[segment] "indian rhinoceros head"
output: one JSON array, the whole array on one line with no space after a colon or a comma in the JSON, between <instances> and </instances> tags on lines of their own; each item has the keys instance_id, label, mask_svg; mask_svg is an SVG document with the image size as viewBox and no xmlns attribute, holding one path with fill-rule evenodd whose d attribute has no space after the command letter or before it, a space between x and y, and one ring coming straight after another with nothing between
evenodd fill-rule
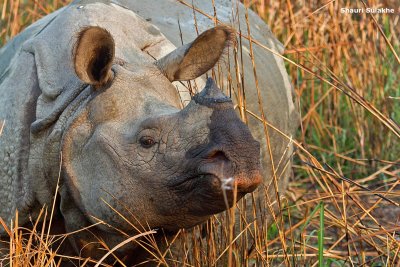
<instances>
[{"instance_id":1,"label":"indian rhinoceros head","mask_svg":"<svg viewBox=\"0 0 400 267\"><path fill-rule=\"evenodd\" d=\"M81 81L92 86L93 95L84 108L68 127L62 140L62 167L69 193L73 201L92 223L95 217L122 229L128 229L129 225L117 210L126 216L133 224L164 228L172 231L193 226L204 221L212 215L222 211L233 205L233 199L239 199L256 188L261 181L259 156L261 147L253 138L248 128L236 115L231 100L220 91L212 79L208 79L205 87L184 109L180 109L176 89L171 82L194 79L213 67L234 37L233 31L227 27L219 26L203 33L193 42L177 49L161 59L139 65L130 64L114 58L115 50L113 38L110 33L99 27L84 28L79 35L74 50L74 69Z\"/></svg>"}]
</instances>

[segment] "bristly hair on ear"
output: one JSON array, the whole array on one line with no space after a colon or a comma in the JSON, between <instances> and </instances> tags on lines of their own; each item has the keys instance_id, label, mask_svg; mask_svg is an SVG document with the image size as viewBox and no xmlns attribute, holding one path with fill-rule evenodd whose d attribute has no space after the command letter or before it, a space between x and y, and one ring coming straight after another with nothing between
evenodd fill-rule
<instances>
[{"instance_id":1,"label":"bristly hair on ear","mask_svg":"<svg viewBox=\"0 0 400 267\"><path fill-rule=\"evenodd\" d=\"M223 62L225 64L230 64L226 60L231 48L235 48L237 44L237 39L236 35L237 33L236 29L230 26L224 25L219 25L214 28L220 29L224 31L227 37L225 42L225 46L220 58L219 59L216 63L215 65L220 64Z\"/></svg>"}]
</instances>

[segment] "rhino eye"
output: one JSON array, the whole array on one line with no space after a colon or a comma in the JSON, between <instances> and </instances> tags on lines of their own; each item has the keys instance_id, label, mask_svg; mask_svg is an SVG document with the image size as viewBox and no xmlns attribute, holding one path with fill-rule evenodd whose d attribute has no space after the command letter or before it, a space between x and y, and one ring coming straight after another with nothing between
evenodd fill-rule
<instances>
[{"instance_id":1,"label":"rhino eye","mask_svg":"<svg viewBox=\"0 0 400 267\"><path fill-rule=\"evenodd\" d=\"M152 137L144 136L145 137L141 137L139 141L142 147L146 148L150 148L155 145L156 142L155 141Z\"/></svg>"}]
</instances>

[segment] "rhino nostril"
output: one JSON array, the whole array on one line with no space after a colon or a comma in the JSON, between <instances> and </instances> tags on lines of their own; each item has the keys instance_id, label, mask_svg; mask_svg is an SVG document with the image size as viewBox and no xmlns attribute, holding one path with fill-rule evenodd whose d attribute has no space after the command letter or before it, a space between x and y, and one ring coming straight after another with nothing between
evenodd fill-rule
<instances>
[{"instance_id":1,"label":"rhino nostril","mask_svg":"<svg viewBox=\"0 0 400 267\"><path fill-rule=\"evenodd\" d=\"M218 149L210 149L207 153L203 154L202 158L202 162L200 164L199 169L198 169L200 173L211 174L221 179L233 176L234 172L234 166L232 161L228 159L227 155L222 150Z\"/></svg>"},{"instance_id":2,"label":"rhino nostril","mask_svg":"<svg viewBox=\"0 0 400 267\"><path fill-rule=\"evenodd\" d=\"M224 152L219 150L217 150L210 152L206 157L207 159L220 160L228 161L228 159Z\"/></svg>"}]
</instances>

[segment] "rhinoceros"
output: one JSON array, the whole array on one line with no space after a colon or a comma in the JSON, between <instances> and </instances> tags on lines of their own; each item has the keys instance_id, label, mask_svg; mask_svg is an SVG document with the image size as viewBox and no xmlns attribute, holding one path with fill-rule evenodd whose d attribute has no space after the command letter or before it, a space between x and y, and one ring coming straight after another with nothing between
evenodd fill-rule
<instances>
[{"instance_id":1,"label":"rhinoceros","mask_svg":"<svg viewBox=\"0 0 400 267\"><path fill-rule=\"evenodd\" d=\"M62 8L31 25L0 50L0 217L9 224L18 210L20 225L27 225L36 219L42 206L50 207L56 202L55 219L68 231L74 231L101 221L115 228L100 224L72 236L71 245L79 252L84 246L87 256L98 257L98 249L87 244L93 240L93 232L111 247L125 238L115 229L134 234L133 225L161 229L170 233L202 223L212 215L225 210L260 184L260 195L267 195L272 207L276 206L276 188L280 193L285 189L289 175L292 150L291 139L297 124L292 88L281 58L282 46L273 36L267 25L252 11L248 11L252 37L263 46L268 47L272 53L254 44L251 51L245 39L241 42L243 53L243 67L235 69L232 53L237 36L234 28L241 24L241 34L246 36L245 8L242 4L224 0L214 1L220 26L206 14L215 14L212 1L194 1L196 12L180 2L160 0L143 1L135 0L80 0ZM205 79L203 74L211 70L218 63L219 88L212 78ZM245 106L231 93L235 91L245 92ZM249 52L254 52L255 67L249 56ZM239 118L237 110L246 111L241 113L246 124ZM264 117L273 129L259 121ZM181 81L197 79L193 85ZM253 70L256 66L258 85ZM231 17L234 12L239 12L238 17ZM133 251L136 247L128 247L127 251ZM130 219L129 224L122 215Z\"/></svg>"}]
</instances>

